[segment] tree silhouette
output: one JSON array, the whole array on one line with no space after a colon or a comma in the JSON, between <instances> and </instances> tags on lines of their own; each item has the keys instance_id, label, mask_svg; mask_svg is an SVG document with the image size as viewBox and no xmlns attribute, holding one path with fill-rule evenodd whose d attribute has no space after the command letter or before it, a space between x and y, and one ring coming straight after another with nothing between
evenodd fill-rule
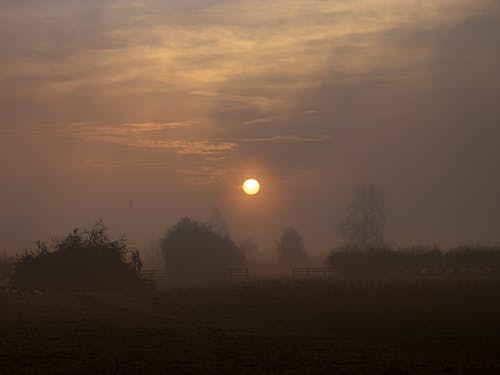
<instances>
[{"instance_id":1,"label":"tree silhouette","mask_svg":"<svg viewBox=\"0 0 500 375\"><path fill-rule=\"evenodd\" d=\"M347 244L355 248L365 250L382 246L384 242L385 216L384 211L384 196L381 190L374 186L370 185L365 185L357 188L354 192L347 216L340 222L339 229Z\"/></svg>"},{"instance_id":2,"label":"tree silhouette","mask_svg":"<svg viewBox=\"0 0 500 375\"><path fill-rule=\"evenodd\" d=\"M299 232L295 228L291 227L287 227L282 233L280 239L277 244L278 255L281 263L291 266L295 266L305 262L307 258L302 238Z\"/></svg>"},{"instance_id":3,"label":"tree silhouette","mask_svg":"<svg viewBox=\"0 0 500 375\"><path fill-rule=\"evenodd\" d=\"M245 264L245 257L243 251L238 248L229 236L225 236L215 232L208 224L201 223L189 218L185 218L177 222L173 227L169 229L166 235L161 242L161 248L166 263L166 267L169 272L180 273L191 273L210 272L219 271L229 267L237 266L241 266Z\"/></svg>"}]
</instances>

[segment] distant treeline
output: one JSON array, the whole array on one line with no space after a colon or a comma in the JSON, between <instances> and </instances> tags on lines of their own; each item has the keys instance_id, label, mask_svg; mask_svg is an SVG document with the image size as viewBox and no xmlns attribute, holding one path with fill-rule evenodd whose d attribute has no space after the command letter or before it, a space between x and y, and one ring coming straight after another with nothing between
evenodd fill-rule
<instances>
[{"instance_id":1,"label":"distant treeline","mask_svg":"<svg viewBox=\"0 0 500 375\"><path fill-rule=\"evenodd\" d=\"M61 240L55 240L49 245L39 241L36 249L29 250L15 259L0 259L0 285L10 285L20 290L67 291L123 291L146 290L150 285L141 270L142 264L139 250L129 248L124 238L116 239L110 238L102 221L98 221L90 230L75 229ZM362 203L361 207L366 217L360 216L358 210L342 223L345 231L344 245L333 250L326 258L327 265L333 269L338 276L350 278L391 277L401 278L426 276L449 277L491 276L496 278L500 276L500 247L464 246L453 248L445 252L437 247L416 246L404 248L388 245L383 236L383 216L381 208L366 209L367 204ZM163 260L162 264L167 272L177 277L194 276L224 272L229 268L247 268L247 255L256 253L257 245L248 240L238 247L231 237L219 216L208 224L185 217L168 229L160 243ZM288 227L282 233L276 244L277 256L274 262L277 269L288 268L299 268L310 263L301 235L294 227ZM368 197L369 202L380 202L371 198L379 196L368 188L361 197Z\"/></svg>"},{"instance_id":2,"label":"distant treeline","mask_svg":"<svg viewBox=\"0 0 500 375\"><path fill-rule=\"evenodd\" d=\"M327 263L336 269L339 274L347 276L422 276L463 275L482 274L487 275L500 274L500 247L464 246L453 248L445 253L436 247L414 247L394 249L387 247L370 247L361 249L353 246L346 246L332 250L328 257Z\"/></svg>"}]
</instances>

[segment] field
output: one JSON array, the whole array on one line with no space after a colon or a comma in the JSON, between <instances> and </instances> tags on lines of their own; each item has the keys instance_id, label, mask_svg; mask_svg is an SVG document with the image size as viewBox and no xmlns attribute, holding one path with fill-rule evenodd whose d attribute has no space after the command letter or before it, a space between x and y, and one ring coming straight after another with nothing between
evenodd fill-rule
<instances>
[{"instance_id":1,"label":"field","mask_svg":"<svg viewBox=\"0 0 500 375\"><path fill-rule=\"evenodd\" d=\"M500 373L500 283L490 281L473 283L457 282L402 283L350 285L302 284L292 285L269 281L249 284L246 288L237 285L176 288L153 295L116 295L80 294L29 296L0 295L0 374L172 374L179 373L226 374L381 373Z\"/></svg>"}]
</instances>

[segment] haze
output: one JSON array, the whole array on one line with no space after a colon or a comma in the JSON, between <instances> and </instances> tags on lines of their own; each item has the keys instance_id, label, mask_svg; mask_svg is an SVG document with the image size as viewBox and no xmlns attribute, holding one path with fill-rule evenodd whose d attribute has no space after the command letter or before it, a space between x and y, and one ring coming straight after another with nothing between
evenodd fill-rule
<instances>
[{"instance_id":1,"label":"haze","mask_svg":"<svg viewBox=\"0 0 500 375\"><path fill-rule=\"evenodd\" d=\"M327 250L339 241L334 226L344 214L350 191L360 184L375 184L386 193L387 237L395 242L451 245L465 242L498 243L500 218L500 74L500 2L492 0L366 1L274 0L104 1L0 0L0 252L14 253L38 240L66 233L75 226L87 226L101 217L114 233L126 234L136 246L147 246L161 237L168 226L184 215L205 220L216 207L225 215L235 240L251 235L265 248L271 247L285 225L299 228L311 253ZM241 184L247 177L258 177L263 189L257 197L249 197L241 192Z\"/></svg>"}]
</instances>

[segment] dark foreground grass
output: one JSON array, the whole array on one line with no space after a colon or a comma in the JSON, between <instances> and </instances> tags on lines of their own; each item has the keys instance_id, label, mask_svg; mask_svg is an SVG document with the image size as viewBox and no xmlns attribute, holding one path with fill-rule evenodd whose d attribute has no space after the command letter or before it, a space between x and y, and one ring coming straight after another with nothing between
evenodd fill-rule
<instances>
[{"instance_id":1,"label":"dark foreground grass","mask_svg":"<svg viewBox=\"0 0 500 375\"><path fill-rule=\"evenodd\" d=\"M232 287L192 288L166 292L157 296L79 295L0 296L0 374L174 374L178 373L227 374L382 373L500 373L500 284L489 282L469 285L460 283L369 287L355 289L320 286L283 288L263 285L246 289Z\"/></svg>"}]
</instances>

